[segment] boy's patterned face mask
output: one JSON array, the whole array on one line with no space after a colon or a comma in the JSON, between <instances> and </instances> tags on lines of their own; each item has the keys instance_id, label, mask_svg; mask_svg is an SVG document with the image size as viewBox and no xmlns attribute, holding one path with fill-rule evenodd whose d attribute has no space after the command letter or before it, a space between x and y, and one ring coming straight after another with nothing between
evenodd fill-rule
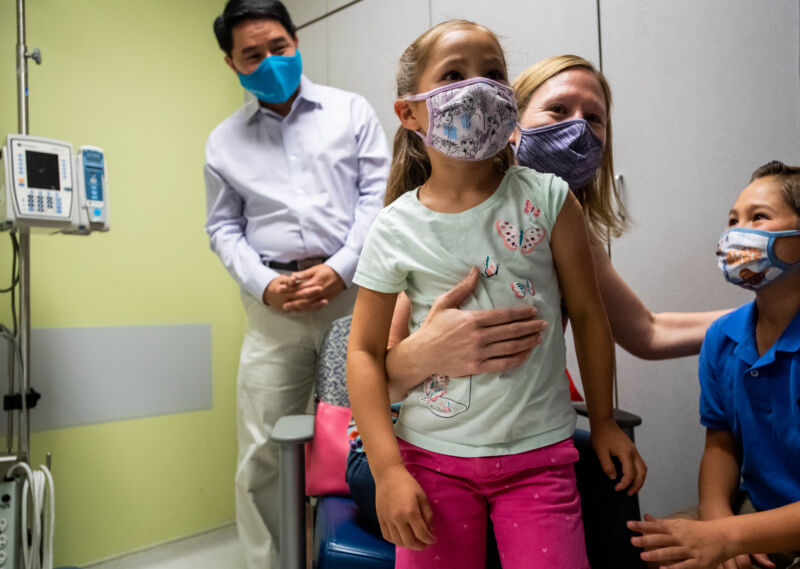
<instances>
[{"instance_id":1,"label":"boy's patterned face mask","mask_svg":"<svg viewBox=\"0 0 800 569\"><path fill-rule=\"evenodd\" d=\"M776 240L781 237L800 235L800 230L770 231L732 227L723 232L719 240L716 253L718 265L727 280L732 283L751 290L756 290L780 277L788 271L800 267L800 263L789 264L779 259L774 250Z\"/></svg>"},{"instance_id":2,"label":"boy's patterned face mask","mask_svg":"<svg viewBox=\"0 0 800 569\"><path fill-rule=\"evenodd\" d=\"M419 133L426 145L450 157L472 161L483 160L496 155L508 144L508 139L514 130L517 118L517 108L512 87L487 78L477 77L445 85L425 93L404 97L406 101L426 100L428 115L428 127L425 135Z\"/></svg>"}]
</instances>

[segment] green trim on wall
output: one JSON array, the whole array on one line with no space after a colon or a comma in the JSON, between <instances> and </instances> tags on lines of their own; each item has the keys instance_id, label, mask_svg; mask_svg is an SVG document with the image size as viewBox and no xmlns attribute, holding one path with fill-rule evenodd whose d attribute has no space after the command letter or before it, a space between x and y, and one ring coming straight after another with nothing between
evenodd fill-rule
<instances>
[{"instance_id":1,"label":"green trim on wall","mask_svg":"<svg viewBox=\"0 0 800 569\"><path fill-rule=\"evenodd\" d=\"M42 49L43 65L29 67L30 133L70 141L76 147L89 143L105 148L111 201L111 232L83 237L34 235L31 240L31 320L34 328L209 323L212 327L213 406L210 410L36 433L31 437L32 466L39 466L50 451L56 487L55 565L82 565L219 526L234 519L233 479L236 459L235 378L245 320L236 285L210 250L204 230L205 200L202 170L207 133L242 103L242 93L213 38L212 21L224 6L222 0L130 1L114 0L27 0L27 45ZM0 135L16 131L15 2L0 4L0 37L4 38L0 67ZM11 261L8 233L0 233L0 288L8 285ZM9 295L0 295L0 319L10 326Z\"/></svg>"}]
</instances>

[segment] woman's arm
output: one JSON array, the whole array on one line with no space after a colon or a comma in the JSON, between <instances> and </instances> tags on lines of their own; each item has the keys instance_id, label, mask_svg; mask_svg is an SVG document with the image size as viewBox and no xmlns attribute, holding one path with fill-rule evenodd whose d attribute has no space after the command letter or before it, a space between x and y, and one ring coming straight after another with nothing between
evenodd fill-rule
<instances>
[{"instance_id":1,"label":"woman's arm","mask_svg":"<svg viewBox=\"0 0 800 569\"><path fill-rule=\"evenodd\" d=\"M414 549L422 549L434 541L430 531L431 511L423 491L404 467L393 429L384 360L396 295L376 292L362 287L359 291L353 312L347 355L347 384L351 408L362 439L376 486L376 509L384 538L398 545Z\"/></svg>"},{"instance_id":2,"label":"woman's arm","mask_svg":"<svg viewBox=\"0 0 800 569\"><path fill-rule=\"evenodd\" d=\"M630 494L635 493L642 486L646 473L646 467L632 442L619 428L613 418L612 386L614 347L610 329L595 277L588 237L580 206L573 194L569 192L552 230L550 242L554 261L572 325L576 353L584 388L592 435L592 441L604 470L612 479L617 476L611 457L616 456L622 464L623 477L616 487L617 491L628 487Z\"/></svg>"},{"instance_id":3,"label":"woman's arm","mask_svg":"<svg viewBox=\"0 0 800 569\"><path fill-rule=\"evenodd\" d=\"M708 326L716 319L729 311L725 310L702 312L676 312L652 313L642 302L614 268L603 244L594 239L591 246L594 264L600 290L611 327L615 342L636 357L652 360L686 356L698 353Z\"/></svg>"},{"instance_id":4,"label":"woman's arm","mask_svg":"<svg viewBox=\"0 0 800 569\"><path fill-rule=\"evenodd\" d=\"M526 360L531 350L541 342L541 332L548 326L544 320L536 320L536 309L527 305L493 310L462 310L458 307L468 298L475 288L480 277L477 268L472 268L468 276L449 291L436 299L420 328L409 336L408 331L409 301L403 294L399 297L392 328L392 339L401 340L389 350L386 360L392 400L402 400L406 392L434 373L455 377L496 372L516 367Z\"/></svg>"}]
</instances>

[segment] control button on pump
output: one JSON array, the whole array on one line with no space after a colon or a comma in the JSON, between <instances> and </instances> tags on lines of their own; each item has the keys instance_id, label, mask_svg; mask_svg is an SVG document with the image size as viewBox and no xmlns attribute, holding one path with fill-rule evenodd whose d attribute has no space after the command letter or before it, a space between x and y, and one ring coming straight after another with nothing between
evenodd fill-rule
<instances>
[{"instance_id":1,"label":"control button on pump","mask_svg":"<svg viewBox=\"0 0 800 569\"><path fill-rule=\"evenodd\" d=\"M7 503L11 501L11 496L8 494L4 494L0 499L3 503Z\"/></svg>"},{"instance_id":2,"label":"control button on pump","mask_svg":"<svg viewBox=\"0 0 800 569\"><path fill-rule=\"evenodd\" d=\"M8 520L4 518L0 518L0 532L3 532L7 529L8 525Z\"/></svg>"}]
</instances>

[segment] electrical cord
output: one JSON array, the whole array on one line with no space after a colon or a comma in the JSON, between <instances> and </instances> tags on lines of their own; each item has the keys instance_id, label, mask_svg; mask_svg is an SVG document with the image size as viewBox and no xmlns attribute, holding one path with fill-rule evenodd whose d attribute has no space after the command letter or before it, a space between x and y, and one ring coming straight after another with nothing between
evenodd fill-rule
<instances>
[{"instance_id":1,"label":"electrical cord","mask_svg":"<svg viewBox=\"0 0 800 569\"><path fill-rule=\"evenodd\" d=\"M17 318L16 297L16 291L20 276L19 273L19 246L16 234L14 231L10 232L10 236L12 243L12 266L11 283L9 287L0 289L0 293L11 292L11 304L12 322L13 334L16 336L18 322Z\"/></svg>"},{"instance_id":2,"label":"electrical cord","mask_svg":"<svg viewBox=\"0 0 800 569\"><path fill-rule=\"evenodd\" d=\"M18 469L23 471L24 476L21 505L21 537L23 552L23 569L53 569L53 541L55 518L54 482L51 474L45 465L41 465L38 471L33 470L23 461L12 466L9 470L9 474ZM30 510L32 518L28 528L28 493L31 498ZM26 534L30 530L30 545Z\"/></svg>"},{"instance_id":3,"label":"electrical cord","mask_svg":"<svg viewBox=\"0 0 800 569\"><path fill-rule=\"evenodd\" d=\"M9 287L0 289L0 293L6 293L11 291L19 283L19 273L17 267L17 261L19 254L19 246L15 233L11 231L10 236L12 243L12 271L11 284Z\"/></svg>"}]
</instances>

